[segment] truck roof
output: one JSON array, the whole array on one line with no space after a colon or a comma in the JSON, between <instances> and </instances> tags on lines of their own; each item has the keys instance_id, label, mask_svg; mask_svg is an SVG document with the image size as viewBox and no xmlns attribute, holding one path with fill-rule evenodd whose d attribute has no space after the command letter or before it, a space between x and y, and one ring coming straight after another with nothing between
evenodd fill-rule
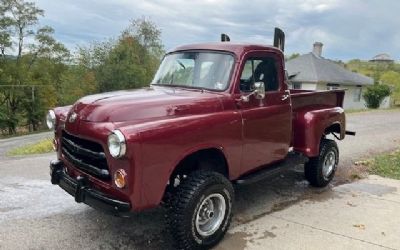
<instances>
[{"instance_id":1,"label":"truck roof","mask_svg":"<svg viewBox=\"0 0 400 250\"><path fill-rule=\"evenodd\" d=\"M282 54L281 50L275 47L267 45L256 44L244 43L222 42L213 42L209 43L205 43L191 44L179 46L169 51L168 53L187 50L209 50L229 52L234 53L237 57L244 53L248 51L255 50L265 50L274 52Z\"/></svg>"}]
</instances>

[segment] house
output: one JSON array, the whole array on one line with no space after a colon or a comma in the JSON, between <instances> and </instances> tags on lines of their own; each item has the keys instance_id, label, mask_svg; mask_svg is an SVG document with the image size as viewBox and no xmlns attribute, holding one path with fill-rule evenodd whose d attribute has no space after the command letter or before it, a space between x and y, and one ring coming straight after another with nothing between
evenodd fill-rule
<instances>
[{"instance_id":1,"label":"house","mask_svg":"<svg viewBox=\"0 0 400 250\"><path fill-rule=\"evenodd\" d=\"M394 61L390 56L389 54L383 53L381 54L379 54L373 57L370 61L370 62L381 63L391 64L395 62Z\"/></svg>"},{"instance_id":2,"label":"house","mask_svg":"<svg viewBox=\"0 0 400 250\"><path fill-rule=\"evenodd\" d=\"M350 71L330 60L322 57L322 50L323 44L319 42L315 42L313 47L313 51L290 60L286 61L286 69L289 76L293 76L290 81L289 88L295 89L316 90L347 89L345 94L344 107L346 109L361 109L366 107L362 94L365 91L366 87L375 84L372 78L356 73Z\"/></svg>"}]
</instances>

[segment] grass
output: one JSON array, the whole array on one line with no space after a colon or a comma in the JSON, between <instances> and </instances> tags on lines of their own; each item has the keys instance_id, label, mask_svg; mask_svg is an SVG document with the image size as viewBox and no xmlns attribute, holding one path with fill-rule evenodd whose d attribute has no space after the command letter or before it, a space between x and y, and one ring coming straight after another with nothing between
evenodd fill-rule
<instances>
[{"instance_id":1,"label":"grass","mask_svg":"<svg viewBox=\"0 0 400 250\"><path fill-rule=\"evenodd\" d=\"M19 131L15 134L10 135L8 134L2 134L5 133L6 132L2 131L3 133L0 133L0 139L6 139L16 137L27 135L36 134L44 132L50 131L50 130L46 128L42 128L38 130L33 132L25 131Z\"/></svg>"},{"instance_id":2,"label":"grass","mask_svg":"<svg viewBox=\"0 0 400 250\"><path fill-rule=\"evenodd\" d=\"M400 109L399 105L394 107L382 109L346 109L345 112L347 114L357 113L370 112L388 111L399 111Z\"/></svg>"},{"instance_id":3,"label":"grass","mask_svg":"<svg viewBox=\"0 0 400 250\"><path fill-rule=\"evenodd\" d=\"M24 155L37 154L48 153L53 151L53 144L52 139L45 139L33 144L29 144L13 149L6 154L9 156L17 156Z\"/></svg>"},{"instance_id":4,"label":"grass","mask_svg":"<svg viewBox=\"0 0 400 250\"><path fill-rule=\"evenodd\" d=\"M358 113L371 111L371 109L346 109L345 112L347 114L354 113Z\"/></svg>"},{"instance_id":5,"label":"grass","mask_svg":"<svg viewBox=\"0 0 400 250\"><path fill-rule=\"evenodd\" d=\"M369 172L372 174L381 175L379 176L387 177L400 180L400 149L399 149L395 151L394 152L382 154L375 157L374 159L367 161L367 165L369 168Z\"/></svg>"}]
</instances>

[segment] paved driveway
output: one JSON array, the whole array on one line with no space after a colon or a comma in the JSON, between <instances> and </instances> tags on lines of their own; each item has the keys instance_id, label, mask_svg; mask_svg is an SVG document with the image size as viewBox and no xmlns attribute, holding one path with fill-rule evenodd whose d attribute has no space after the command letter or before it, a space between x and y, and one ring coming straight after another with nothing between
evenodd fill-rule
<instances>
[{"instance_id":1,"label":"paved driveway","mask_svg":"<svg viewBox=\"0 0 400 250\"><path fill-rule=\"evenodd\" d=\"M103 214L84 205L75 203L73 198L57 187L50 184L48 173L48 162L54 158L54 154L26 157L5 157L4 152L17 145L48 136L50 134L22 137L15 139L0 140L0 249L52 249L56 248L65 249L76 249L80 248L93 249L167 249L172 247L163 222L163 215L161 208L135 215L127 219L115 217ZM332 186L322 190L310 188L303 178L302 170L294 168L273 179L265 180L253 185L236 188L236 203L235 214L230 232L226 240L221 247L231 244L237 240L239 244L234 244L228 249L240 249L247 245L253 248L258 248L251 244L252 238L240 233L246 225L250 225L269 216L282 215L286 210L288 214L297 213L292 208L314 197L335 195L337 191ZM394 149L399 145L400 135L400 111L382 111L353 114L348 116L348 129L357 131L357 137L349 137L344 141L339 143L341 158L341 169L349 169L352 161L367 157L374 153ZM312 234L302 227L298 227L295 231L281 229L280 235L287 239L296 239L291 232L303 233L312 238ZM316 199L312 201L319 206L328 206L326 199ZM341 171L335 183L343 183L346 171ZM292 243L285 240L280 240L281 248L290 248ZM326 214L333 221L338 220L342 217ZM318 209L312 206L308 209ZM373 200L369 202L379 202Z\"/></svg>"}]
</instances>

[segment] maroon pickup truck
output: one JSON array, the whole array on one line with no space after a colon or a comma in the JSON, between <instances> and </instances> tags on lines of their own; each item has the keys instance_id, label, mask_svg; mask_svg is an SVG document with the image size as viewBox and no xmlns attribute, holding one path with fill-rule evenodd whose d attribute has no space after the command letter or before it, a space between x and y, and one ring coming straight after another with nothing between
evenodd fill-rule
<instances>
[{"instance_id":1,"label":"maroon pickup truck","mask_svg":"<svg viewBox=\"0 0 400 250\"><path fill-rule=\"evenodd\" d=\"M275 46L280 47L222 42L181 46L166 54L150 86L143 89L112 92L83 97L73 105L50 110L47 116L48 126L55 131L55 146L58 159L50 164L51 182L58 185L74 197L76 202L83 202L95 208L123 216L164 204L166 208L166 220L178 247L186 249L208 248L218 243L228 229L235 199L233 185L251 183L267 176L278 169L301 163L305 166L305 177L312 186L325 187L333 178L339 159L339 152L336 142L327 138L327 134L334 134L337 139L344 139L346 132L343 106L344 90L324 91L314 91L288 90L288 78L285 73L282 34L277 33Z\"/></svg>"}]
</instances>

